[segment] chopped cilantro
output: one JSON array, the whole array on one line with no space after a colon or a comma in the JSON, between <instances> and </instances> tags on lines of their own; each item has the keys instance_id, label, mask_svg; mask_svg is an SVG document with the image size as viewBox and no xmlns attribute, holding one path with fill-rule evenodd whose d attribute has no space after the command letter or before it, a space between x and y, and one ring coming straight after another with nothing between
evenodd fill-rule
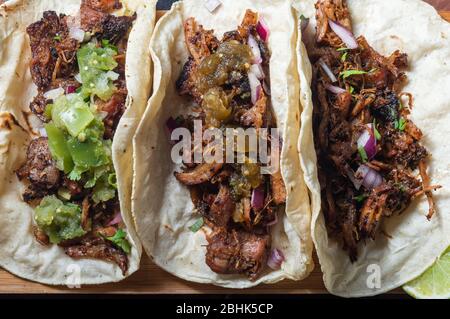
<instances>
[{"instance_id":1,"label":"chopped cilantro","mask_svg":"<svg viewBox=\"0 0 450 319\"><path fill-rule=\"evenodd\" d=\"M349 77L354 75L358 75L367 74L367 72L366 71L358 70L345 70L347 71L342 71L339 76L345 79Z\"/></svg>"},{"instance_id":2,"label":"chopped cilantro","mask_svg":"<svg viewBox=\"0 0 450 319\"><path fill-rule=\"evenodd\" d=\"M198 232L203 226L204 225L204 221L203 218L201 218L197 220L193 225L189 227L190 231L192 231L194 233Z\"/></svg>"},{"instance_id":3,"label":"chopped cilantro","mask_svg":"<svg viewBox=\"0 0 450 319\"><path fill-rule=\"evenodd\" d=\"M61 35L57 34L53 39L56 41L61 41L62 37L61 39Z\"/></svg>"},{"instance_id":4,"label":"chopped cilantro","mask_svg":"<svg viewBox=\"0 0 450 319\"><path fill-rule=\"evenodd\" d=\"M373 124L374 129L374 133L376 140L380 141L382 137L379 131L378 132L377 126L376 119L374 119Z\"/></svg>"},{"instance_id":5,"label":"chopped cilantro","mask_svg":"<svg viewBox=\"0 0 450 319\"><path fill-rule=\"evenodd\" d=\"M358 203L362 203L367 197L367 195L365 194L361 194L361 195L354 197L354 200L358 202Z\"/></svg>"},{"instance_id":6,"label":"chopped cilantro","mask_svg":"<svg viewBox=\"0 0 450 319\"><path fill-rule=\"evenodd\" d=\"M349 51L345 51L341 58L341 62L345 62L347 60L348 52Z\"/></svg>"},{"instance_id":7,"label":"chopped cilantro","mask_svg":"<svg viewBox=\"0 0 450 319\"><path fill-rule=\"evenodd\" d=\"M358 150L359 153L361 158L362 162L365 163L368 161L368 157L366 152L364 148L365 147L359 147Z\"/></svg>"}]
</instances>

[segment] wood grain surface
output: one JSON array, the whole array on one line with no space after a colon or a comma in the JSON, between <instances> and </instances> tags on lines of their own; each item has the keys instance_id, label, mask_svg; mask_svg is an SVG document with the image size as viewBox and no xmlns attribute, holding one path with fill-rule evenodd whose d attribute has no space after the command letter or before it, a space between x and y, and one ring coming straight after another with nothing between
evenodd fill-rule
<instances>
[{"instance_id":1,"label":"wood grain surface","mask_svg":"<svg viewBox=\"0 0 450 319\"><path fill-rule=\"evenodd\" d=\"M316 267L310 276L301 282L297 282L286 280L277 284L271 285L261 285L255 288L239 291L217 287L210 285L203 285L191 283L177 278L167 273L153 264L147 256L143 256L140 270L123 281L119 283L109 284L94 286L86 286L79 289L70 289L66 287L55 287L38 284L21 279L0 268L0 293L80 293L84 294L91 293L160 294L175 294L179 293L192 294L210 294L219 293L232 294L236 293L257 294L316 294L327 293L323 283L321 270L316 257L315 260ZM446 12L440 12L443 18L450 22L450 11ZM398 288L390 293L400 293L403 291ZM158 10L158 17L162 16L164 12Z\"/></svg>"}]
</instances>

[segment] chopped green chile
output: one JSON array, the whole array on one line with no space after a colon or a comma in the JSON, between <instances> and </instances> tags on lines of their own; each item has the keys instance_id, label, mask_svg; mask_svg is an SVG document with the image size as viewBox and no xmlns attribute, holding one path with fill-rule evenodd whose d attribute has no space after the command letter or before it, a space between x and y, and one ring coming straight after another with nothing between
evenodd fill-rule
<instances>
[{"instance_id":1,"label":"chopped green chile","mask_svg":"<svg viewBox=\"0 0 450 319\"><path fill-rule=\"evenodd\" d=\"M201 218L197 220L193 225L189 227L190 231L194 233L198 232L203 226L204 224L204 220L205 219Z\"/></svg>"},{"instance_id":2,"label":"chopped green chile","mask_svg":"<svg viewBox=\"0 0 450 319\"><path fill-rule=\"evenodd\" d=\"M107 101L113 94L116 90L113 81L117 80L119 75L113 71L118 65L114 58L115 55L117 55L117 51L108 46L106 47L97 47L94 43L89 43L82 46L77 52L77 56L81 79L83 84L81 92L83 96L88 97L92 95L97 96L104 101Z\"/></svg>"},{"instance_id":3,"label":"chopped green chile","mask_svg":"<svg viewBox=\"0 0 450 319\"><path fill-rule=\"evenodd\" d=\"M94 116L87 103L85 103L81 96L77 94L71 94L66 96L62 96L57 99L52 107L52 119L59 128L63 128L67 130L71 136L76 137L94 120Z\"/></svg>"},{"instance_id":4,"label":"chopped green chile","mask_svg":"<svg viewBox=\"0 0 450 319\"><path fill-rule=\"evenodd\" d=\"M35 220L40 229L42 229L49 237L50 242L54 244L58 244L63 241L83 236L86 232L81 228L81 208L77 205L70 203L65 203L57 198L57 197L53 195L51 196L47 196L43 198L39 206L36 207L35 212Z\"/></svg>"},{"instance_id":5,"label":"chopped green chile","mask_svg":"<svg viewBox=\"0 0 450 319\"><path fill-rule=\"evenodd\" d=\"M71 156L67 142L67 138L63 131L58 128L52 123L45 124L45 128L48 138L48 142L50 151L54 160L56 161L58 169L65 172L66 174L71 172L74 167L74 163Z\"/></svg>"}]
</instances>

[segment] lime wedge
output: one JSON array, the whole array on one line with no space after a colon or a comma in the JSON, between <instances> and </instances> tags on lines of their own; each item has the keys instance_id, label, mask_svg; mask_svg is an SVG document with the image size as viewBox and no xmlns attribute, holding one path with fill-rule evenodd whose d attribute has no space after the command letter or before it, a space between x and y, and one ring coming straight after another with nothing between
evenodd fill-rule
<instances>
[{"instance_id":1,"label":"lime wedge","mask_svg":"<svg viewBox=\"0 0 450 319\"><path fill-rule=\"evenodd\" d=\"M408 294L417 299L450 299L450 246L439 259L435 263L435 264L425 271L422 275L403 286L403 288Z\"/></svg>"}]
</instances>

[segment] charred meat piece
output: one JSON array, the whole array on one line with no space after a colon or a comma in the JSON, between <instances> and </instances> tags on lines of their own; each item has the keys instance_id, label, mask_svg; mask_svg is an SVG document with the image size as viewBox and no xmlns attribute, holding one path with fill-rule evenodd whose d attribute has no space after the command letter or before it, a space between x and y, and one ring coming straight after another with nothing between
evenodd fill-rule
<instances>
[{"instance_id":1,"label":"charred meat piece","mask_svg":"<svg viewBox=\"0 0 450 319\"><path fill-rule=\"evenodd\" d=\"M351 31L352 27L349 10L345 0L320 0L315 4L316 10L317 29L316 34L316 42L320 44L327 45L334 47L340 47L343 43L341 39L332 31L329 25L329 19L340 24L346 28Z\"/></svg>"},{"instance_id":2,"label":"charred meat piece","mask_svg":"<svg viewBox=\"0 0 450 319\"><path fill-rule=\"evenodd\" d=\"M218 229L208 240L209 244L207 248L206 261L208 265L214 272L222 274L239 274L244 273L251 279L256 279L266 263L270 246L270 237L267 235L258 235L241 231L232 230L230 233L223 229Z\"/></svg>"},{"instance_id":3,"label":"charred meat piece","mask_svg":"<svg viewBox=\"0 0 450 319\"><path fill-rule=\"evenodd\" d=\"M26 178L31 184L28 188L24 195L24 200L28 202L34 199L40 198L56 190L60 183L61 179L61 174L52 158L48 145L48 140L46 137L43 137L32 140L28 148L27 155L27 162L16 173L19 179L22 180Z\"/></svg>"},{"instance_id":4,"label":"charred meat piece","mask_svg":"<svg viewBox=\"0 0 450 319\"><path fill-rule=\"evenodd\" d=\"M99 110L108 114L103 121L105 125L105 134L104 139L111 139L114 135L116 129L122 116L125 111L127 94L126 93L118 92L113 95L108 102L98 101L97 105Z\"/></svg>"},{"instance_id":5,"label":"charred meat piece","mask_svg":"<svg viewBox=\"0 0 450 319\"><path fill-rule=\"evenodd\" d=\"M196 102L201 103L202 98L202 94L196 86L196 75L197 65L194 59L190 57L184 66L181 74L176 83L177 92L181 95L190 95L194 98Z\"/></svg>"},{"instance_id":6,"label":"charred meat piece","mask_svg":"<svg viewBox=\"0 0 450 319\"><path fill-rule=\"evenodd\" d=\"M122 274L125 276L128 269L128 260L127 256L121 249L117 248L110 242L100 237L87 236L89 237L82 238L80 242L76 244L64 247L65 253L69 256L73 258L92 258L99 259L107 261L112 262L118 265L122 271Z\"/></svg>"},{"instance_id":7,"label":"charred meat piece","mask_svg":"<svg viewBox=\"0 0 450 319\"><path fill-rule=\"evenodd\" d=\"M194 59L197 64L200 64L203 59L211 54L218 46L219 42L214 35L212 30L205 31L202 25L197 24L194 18L190 18L186 20L184 25L185 35L185 39L188 50Z\"/></svg>"},{"instance_id":8,"label":"charred meat piece","mask_svg":"<svg viewBox=\"0 0 450 319\"><path fill-rule=\"evenodd\" d=\"M44 113L46 107L49 102L44 96L42 92L40 92L35 96L33 100L30 104L30 108L31 112L37 116L42 122L48 122L48 120Z\"/></svg>"},{"instance_id":9,"label":"charred meat piece","mask_svg":"<svg viewBox=\"0 0 450 319\"><path fill-rule=\"evenodd\" d=\"M196 168L189 172L179 173L175 173L176 179L185 185L189 186L198 185L207 182L219 172L223 168L223 164L212 163L214 164L199 164Z\"/></svg>"},{"instance_id":10,"label":"charred meat piece","mask_svg":"<svg viewBox=\"0 0 450 319\"><path fill-rule=\"evenodd\" d=\"M126 36L129 30L137 16L135 13L134 15L130 17L126 16L122 16L118 17L111 15L106 16L106 17L102 23L102 29L101 38L109 40L111 43L116 44L122 39Z\"/></svg>"},{"instance_id":11,"label":"charred meat piece","mask_svg":"<svg viewBox=\"0 0 450 319\"><path fill-rule=\"evenodd\" d=\"M106 13L108 13L114 10L121 9L122 5L120 0L83 0L83 3L87 6L95 10L100 11Z\"/></svg>"},{"instance_id":12,"label":"charred meat piece","mask_svg":"<svg viewBox=\"0 0 450 319\"><path fill-rule=\"evenodd\" d=\"M264 123L264 119L267 111L267 99L266 95L262 92L260 98L253 107L244 114L241 118L241 123L245 126L250 127L248 126L252 126L257 129L262 128Z\"/></svg>"},{"instance_id":13,"label":"charred meat piece","mask_svg":"<svg viewBox=\"0 0 450 319\"><path fill-rule=\"evenodd\" d=\"M235 203L231 195L229 187L225 185L221 185L220 190L213 203L209 212L207 216L214 224L220 227L226 227L228 224L235 209Z\"/></svg>"},{"instance_id":14,"label":"charred meat piece","mask_svg":"<svg viewBox=\"0 0 450 319\"><path fill-rule=\"evenodd\" d=\"M49 87L52 82L59 77L64 77L73 74L76 67L76 61L75 57L79 44L76 40L72 39L68 36L68 29L65 15L58 16L54 11L45 11L41 20L32 24L27 28L27 32L30 38L30 44L32 53L31 68L31 72L34 83L37 85L39 90L43 90Z\"/></svg>"},{"instance_id":15,"label":"charred meat piece","mask_svg":"<svg viewBox=\"0 0 450 319\"><path fill-rule=\"evenodd\" d=\"M120 8L121 5L119 1L103 0L84 0L81 5L80 10L81 22L81 26L84 31L99 35L100 38L108 40L112 43L116 44L125 37L136 18L136 14L130 17L126 16L115 16L108 13L115 9Z\"/></svg>"},{"instance_id":16,"label":"charred meat piece","mask_svg":"<svg viewBox=\"0 0 450 319\"><path fill-rule=\"evenodd\" d=\"M247 10L245 14L244 18L241 24L238 28L238 31L240 35L243 39L247 39L248 37L256 27L258 22L258 15L257 13L250 10Z\"/></svg>"}]
</instances>

